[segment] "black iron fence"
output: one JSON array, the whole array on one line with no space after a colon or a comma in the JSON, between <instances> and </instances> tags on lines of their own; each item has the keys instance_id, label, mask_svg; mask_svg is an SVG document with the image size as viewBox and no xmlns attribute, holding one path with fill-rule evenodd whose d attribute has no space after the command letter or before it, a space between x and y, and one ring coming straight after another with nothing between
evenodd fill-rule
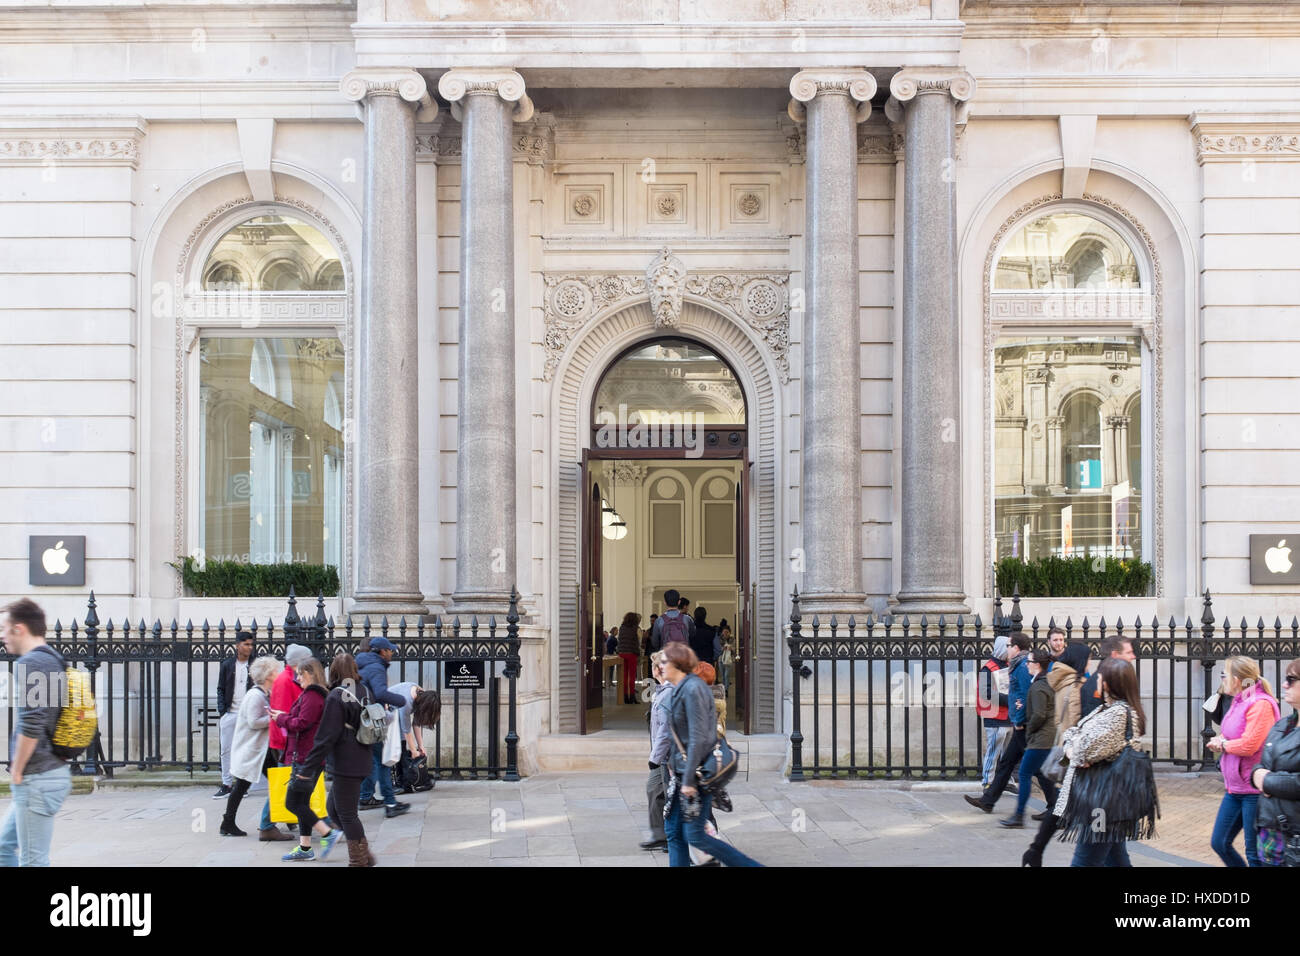
<instances>
[{"instance_id":1,"label":"black iron fence","mask_svg":"<svg viewBox=\"0 0 1300 956\"><path fill-rule=\"evenodd\" d=\"M383 636L396 647L389 671L390 684L412 681L442 694L442 715L428 750L429 773L454 778L518 779L517 682L520 670L518 595L513 593L504 629L493 616L484 625L477 620L388 621L350 618L340 625L325 614L324 599L318 596L314 615L302 617L292 589L283 623L201 623L101 623L92 591L84 624L57 622L47 628L47 640L70 664L88 669L94 682L99 722L98 738L76 768L82 772L111 774L115 768L209 770L220 769L220 746L216 694L220 661L234 655L237 631L252 632L255 656L272 655L282 660L288 644L304 644L326 666L340 650L356 654L362 639ZM8 767L10 730L14 726L17 693L5 693L3 766ZM14 657L0 652L0 676L6 688L14 688ZM451 668L457 680L445 680Z\"/></svg>"},{"instance_id":2,"label":"black iron fence","mask_svg":"<svg viewBox=\"0 0 1300 956\"><path fill-rule=\"evenodd\" d=\"M997 597L992 625L979 619L890 618L804 623L795 590L789 622L789 663L792 671L791 780L828 776L898 778L960 779L980 776L985 740L978 705L978 673L998 635L1022 629L1039 647L1056 621L1024 623L1017 589L1008 615ZM1200 622L1142 622L1067 620L1061 625L1070 640L1087 642L1095 661L1103 638L1119 634L1132 642L1154 761L1188 769L1213 768L1215 757L1204 745L1216 733L1202 703L1220 687L1223 660L1233 654L1253 657L1278 694L1286 665L1300 655L1300 620L1248 623L1216 622L1209 590L1205 592Z\"/></svg>"}]
</instances>

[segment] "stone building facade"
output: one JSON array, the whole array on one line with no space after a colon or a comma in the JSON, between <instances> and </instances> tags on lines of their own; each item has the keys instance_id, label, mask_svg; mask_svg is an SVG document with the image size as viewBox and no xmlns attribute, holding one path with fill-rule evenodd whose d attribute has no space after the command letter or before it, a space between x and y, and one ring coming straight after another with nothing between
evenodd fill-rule
<instances>
[{"instance_id":1,"label":"stone building facade","mask_svg":"<svg viewBox=\"0 0 1300 956\"><path fill-rule=\"evenodd\" d=\"M570 651L579 625L584 451L592 446L593 400L605 371L631 348L669 335L708 347L744 392L748 594L736 597L754 632L753 730L785 729L782 623L794 585L817 612L990 613L992 561L1009 554L1121 553L1154 563L1153 595L1103 602L1043 601L1042 612L1186 615L1207 586L1240 613L1294 613L1296 586L1250 583L1247 535L1300 533L1300 10L1288 3L1078 4L940 0L540 3L410 0L59 5L9 1L0 31L0 344L0 595L28 594L28 535L86 535L87 584L114 617L199 616L217 606L185 597L170 563L187 554L274 556L338 565L344 590L334 612L500 614L514 585L524 606L523 741L578 730L581 672ZM82 612L82 589L35 589L60 617ZM281 605L248 600L220 606L265 614Z\"/></svg>"}]
</instances>

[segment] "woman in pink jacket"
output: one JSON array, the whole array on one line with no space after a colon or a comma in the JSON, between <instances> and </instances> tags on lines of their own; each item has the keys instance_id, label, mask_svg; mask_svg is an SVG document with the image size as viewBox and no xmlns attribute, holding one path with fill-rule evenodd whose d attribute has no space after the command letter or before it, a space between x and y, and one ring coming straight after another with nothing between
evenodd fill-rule
<instances>
[{"instance_id":1,"label":"woman in pink jacket","mask_svg":"<svg viewBox=\"0 0 1300 956\"><path fill-rule=\"evenodd\" d=\"M1220 765L1226 789L1213 830L1211 841L1214 850L1228 867L1258 866L1256 809L1260 791L1251 784L1251 773L1260 760L1264 744L1270 730L1279 718L1279 706L1267 681L1263 679L1257 662L1245 655L1227 658L1222 693L1233 695L1233 703L1221 722L1220 733L1207 743L1210 749L1221 754ZM1246 861L1232 847L1236 835L1245 829Z\"/></svg>"}]
</instances>

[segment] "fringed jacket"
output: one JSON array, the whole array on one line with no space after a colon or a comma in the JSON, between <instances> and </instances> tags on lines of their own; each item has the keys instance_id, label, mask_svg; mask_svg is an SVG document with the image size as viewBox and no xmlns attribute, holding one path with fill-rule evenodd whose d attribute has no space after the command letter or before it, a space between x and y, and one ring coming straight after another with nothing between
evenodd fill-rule
<instances>
[{"instance_id":1,"label":"fringed jacket","mask_svg":"<svg viewBox=\"0 0 1300 956\"><path fill-rule=\"evenodd\" d=\"M1069 764L1053 814L1059 817L1064 814L1076 770L1082 764L1092 765L1112 759L1119 754L1126 744L1126 726L1132 710L1123 702L1113 702L1090 712L1062 735L1062 745ZM1128 743L1142 749L1135 724L1133 739Z\"/></svg>"}]
</instances>

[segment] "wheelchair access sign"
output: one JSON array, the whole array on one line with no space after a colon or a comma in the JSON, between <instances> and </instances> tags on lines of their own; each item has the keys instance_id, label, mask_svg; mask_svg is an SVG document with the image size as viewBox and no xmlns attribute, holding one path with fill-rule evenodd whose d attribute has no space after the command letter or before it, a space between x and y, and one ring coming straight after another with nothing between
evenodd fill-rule
<instances>
[{"instance_id":1,"label":"wheelchair access sign","mask_svg":"<svg viewBox=\"0 0 1300 956\"><path fill-rule=\"evenodd\" d=\"M444 676L444 689L452 690L463 689L485 689L485 675L484 660L450 660L445 663Z\"/></svg>"}]
</instances>

